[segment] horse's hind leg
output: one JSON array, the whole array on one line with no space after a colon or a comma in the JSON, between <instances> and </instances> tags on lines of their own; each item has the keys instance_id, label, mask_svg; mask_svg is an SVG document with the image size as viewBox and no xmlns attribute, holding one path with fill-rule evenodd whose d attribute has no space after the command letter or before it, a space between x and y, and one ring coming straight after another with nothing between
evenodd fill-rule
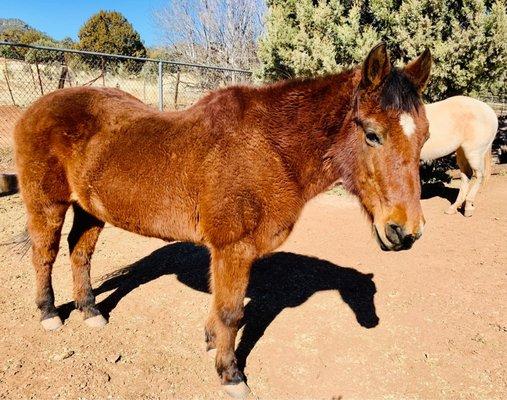
<instances>
[{"instance_id":1,"label":"horse's hind leg","mask_svg":"<svg viewBox=\"0 0 507 400\"><path fill-rule=\"evenodd\" d=\"M45 330L54 330L59 328L63 324L57 313L54 302L54 294L51 277L53 265L58 253L62 227L65 217L68 204L64 202L51 202L49 199L39 198L31 193L26 193L25 198L28 214L28 228L30 236L32 251L32 262L34 267L36 278L36 304L40 311L41 315L41 323Z\"/></svg>"},{"instance_id":2,"label":"horse's hind leg","mask_svg":"<svg viewBox=\"0 0 507 400\"><path fill-rule=\"evenodd\" d=\"M467 217L471 217L475 209L475 205L474 201L478 191L482 183L484 175L485 169L485 158L482 152L475 151L473 152L466 152L467 159L473 172L473 175L471 181L471 186L465 200L465 206L464 215Z\"/></svg>"},{"instance_id":3,"label":"horse's hind leg","mask_svg":"<svg viewBox=\"0 0 507 400\"><path fill-rule=\"evenodd\" d=\"M255 251L247 244L238 243L219 250L212 248L211 267L211 285L213 296L213 301L210 316L206 325L206 338L208 350L216 348L215 365L225 391L232 396L238 398L245 398L249 391L244 381L243 375L238 368L234 350L236 337L240 322L243 316L243 303L248 283L251 265L255 257Z\"/></svg>"},{"instance_id":4,"label":"horse's hind leg","mask_svg":"<svg viewBox=\"0 0 507 400\"><path fill-rule=\"evenodd\" d=\"M458 195L454 203L446 210L445 214L455 214L465 201L468 192L469 186L469 177L472 173L472 171L465 156L462 148L458 148L456 154L456 158L458 165L460 169L460 177L461 181Z\"/></svg>"},{"instance_id":5,"label":"horse's hind leg","mask_svg":"<svg viewBox=\"0 0 507 400\"><path fill-rule=\"evenodd\" d=\"M104 226L104 222L97 219L85 211L78 204L73 204L74 216L73 225L68 237L74 288L73 291L76 308L82 311L86 324L92 327L100 327L108 323L95 306L95 299L91 285L90 272L90 262L98 237Z\"/></svg>"},{"instance_id":6,"label":"horse's hind leg","mask_svg":"<svg viewBox=\"0 0 507 400\"><path fill-rule=\"evenodd\" d=\"M27 211L27 220L32 252L32 263L34 267L36 280L36 304L40 311L42 326L47 330L53 330L59 328L62 324L54 304L54 295L51 276L53 265L58 253L62 228L67 210L70 204L68 201L70 194L64 171L58 161L50 157L45 159L41 156L36 163L29 154L17 153L17 164L19 183L23 200Z\"/></svg>"},{"instance_id":7,"label":"horse's hind leg","mask_svg":"<svg viewBox=\"0 0 507 400\"><path fill-rule=\"evenodd\" d=\"M35 211L29 211L28 224L32 247L32 262L35 270L36 280L36 303L41 313L41 323L45 330L54 330L59 328L63 324L57 313L54 302L54 294L51 277L53 264L58 253L62 226L68 206L67 204L54 204L52 205L47 205L42 209Z\"/></svg>"}]
</instances>

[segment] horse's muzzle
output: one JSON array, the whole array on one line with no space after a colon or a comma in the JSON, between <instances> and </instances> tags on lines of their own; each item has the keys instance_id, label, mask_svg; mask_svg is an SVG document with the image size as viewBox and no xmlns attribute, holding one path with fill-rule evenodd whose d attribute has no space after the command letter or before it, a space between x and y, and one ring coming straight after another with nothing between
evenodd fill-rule
<instances>
[{"instance_id":1,"label":"horse's muzzle","mask_svg":"<svg viewBox=\"0 0 507 400\"><path fill-rule=\"evenodd\" d=\"M395 251L406 250L410 249L415 241L421 237L423 231L420 231L415 234L407 233L403 227L397 224L393 223L387 223L384 232L381 232L380 233L376 225L374 230L376 235L376 238L382 250L387 251Z\"/></svg>"},{"instance_id":2,"label":"horse's muzzle","mask_svg":"<svg viewBox=\"0 0 507 400\"><path fill-rule=\"evenodd\" d=\"M390 223L386 225L386 236L393 245L391 250L405 250L411 248L416 239L414 235L410 234L406 234L403 228L397 224Z\"/></svg>"}]
</instances>

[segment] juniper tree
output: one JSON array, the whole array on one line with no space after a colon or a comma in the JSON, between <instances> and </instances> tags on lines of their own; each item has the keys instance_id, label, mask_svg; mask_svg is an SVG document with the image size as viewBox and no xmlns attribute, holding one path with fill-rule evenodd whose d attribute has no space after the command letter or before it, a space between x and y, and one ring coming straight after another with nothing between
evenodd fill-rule
<instances>
[{"instance_id":1,"label":"juniper tree","mask_svg":"<svg viewBox=\"0 0 507 400\"><path fill-rule=\"evenodd\" d=\"M431 49L434 59L434 65L427 95L428 100L435 100L457 94L505 94L507 67L507 13L505 0L463 0L456 2L441 0L269 0L265 34L260 40L258 53L262 64L258 74L262 79L271 80L294 76L306 76L335 72L359 63L374 44L382 40L386 42L396 62L405 63L427 47Z\"/></svg>"}]
</instances>

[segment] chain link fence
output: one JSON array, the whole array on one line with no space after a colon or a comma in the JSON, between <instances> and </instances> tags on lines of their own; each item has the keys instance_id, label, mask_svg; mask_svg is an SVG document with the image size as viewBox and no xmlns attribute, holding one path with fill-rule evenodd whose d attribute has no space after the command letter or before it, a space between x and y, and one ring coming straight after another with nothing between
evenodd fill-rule
<instances>
[{"instance_id":1,"label":"chain link fence","mask_svg":"<svg viewBox=\"0 0 507 400\"><path fill-rule=\"evenodd\" d=\"M251 72L244 70L145 58L141 58L67 49L59 49L42 46L29 45L0 42L0 172L13 170L12 145L12 130L18 118L29 105L40 97L57 89L78 86L102 86L115 87L130 93L145 103L161 110L177 109L184 108L194 103L208 91L233 83L250 82Z\"/></svg>"}]
</instances>

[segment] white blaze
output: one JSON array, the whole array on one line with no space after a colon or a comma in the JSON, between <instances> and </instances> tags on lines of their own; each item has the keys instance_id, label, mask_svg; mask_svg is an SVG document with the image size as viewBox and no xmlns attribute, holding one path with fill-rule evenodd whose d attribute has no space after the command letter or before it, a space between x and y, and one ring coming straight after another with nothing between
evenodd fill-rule
<instances>
[{"instance_id":1,"label":"white blaze","mask_svg":"<svg viewBox=\"0 0 507 400\"><path fill-rule=\"evenodd\" d=\"M415 127L416 129L415 123L411 115L407 113L402 113L400 116L400 124L403 130L404 134L408 137L410 137L415 131Z\"/></svg>"}]
</instances>

